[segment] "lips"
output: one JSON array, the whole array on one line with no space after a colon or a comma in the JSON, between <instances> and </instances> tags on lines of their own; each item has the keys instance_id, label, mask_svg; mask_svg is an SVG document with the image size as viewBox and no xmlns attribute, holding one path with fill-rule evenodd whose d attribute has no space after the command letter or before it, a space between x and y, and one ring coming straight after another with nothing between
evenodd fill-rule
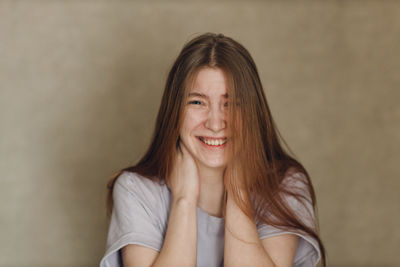
<instances>
[{"instance_id":1,"label":"lips","mask_svg":"<svg viewBox=\"0 0 400 267\"><path fill-rule=\"evenodd\" d=\"M209 146L213 146L217 147L223 145L227 142L227 138L225 137L218 138L206 137L199 136L198 139L205 144Z\"/></svg>"}]
</instances>

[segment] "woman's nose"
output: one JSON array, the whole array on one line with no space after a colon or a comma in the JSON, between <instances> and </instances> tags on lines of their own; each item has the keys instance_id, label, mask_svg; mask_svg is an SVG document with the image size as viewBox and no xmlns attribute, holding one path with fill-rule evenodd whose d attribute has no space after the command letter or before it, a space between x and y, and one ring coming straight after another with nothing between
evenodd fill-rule
<instances>
[{"instance_id":1,"label":"woman's nose","mask_svg":"<svg viewBox=\"0 0 400 267\"><path fill-rule=\"evenodd\" d=\"M206 128L207 128L215 132L217 132L225 129L226 127L226 116L225 111L220 108L215 107L215 108L210 109L208 113L208 117L205 124Z\"/></svg>"}]
</instances>

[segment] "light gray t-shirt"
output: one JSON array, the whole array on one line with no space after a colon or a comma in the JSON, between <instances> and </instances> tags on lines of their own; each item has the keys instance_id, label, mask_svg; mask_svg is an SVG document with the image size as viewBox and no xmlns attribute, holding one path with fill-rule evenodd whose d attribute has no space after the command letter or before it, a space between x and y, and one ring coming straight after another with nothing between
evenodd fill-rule
<instances>
[{"instance_id":1,"label":"light gray t-shirt","mask_svg":"<svg viewBox=\"0 0 400 267\"><path fill-rule=\"evenodd\" d=\"M120 175L115 184L113 191L114 204L109 229L105 254L100 263L100 267L123 267L120 249L129 244L137 244L160 252L166 232L172 196L168 186L160 184L137 174L125 171ZM197 261L197 267L213 267L223 266L224 238L224 219L212 216L197 207L198 230ZM311 237L301 232L280 230L267 224L257 225L260 240L266 238L282 234L291 233L300 237L297 251L295 257L293 266L306 267L316 266L320 258L320 253L317 241ZM292 197L285 199L307 225L313 226L314 214L311 204L305 207ZM293 181L301 190L304 186L297 182L304 178L301 173L290 173L285 181ZM304 196L309 199L309 195L305 192Z\"/></svg>"}]
</instances>

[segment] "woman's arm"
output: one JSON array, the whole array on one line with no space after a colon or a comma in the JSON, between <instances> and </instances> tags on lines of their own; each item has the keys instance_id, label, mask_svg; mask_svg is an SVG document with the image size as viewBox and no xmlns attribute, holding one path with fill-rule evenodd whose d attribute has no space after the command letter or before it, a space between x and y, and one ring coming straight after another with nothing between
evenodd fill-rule
<instances>
[{"instance_id":1,"label":"woman's arm","mask_svg":"<svg viewBox=\"0 0 400 267\"><path fill-rule=\"evenodd\" d=\"M269 238L262 241L259 238L257 228L255 222L249 219L236 204L228 193L226 212L225 244L224 251L224 266L228 267L243 266L262 266L266 267L285 266L292 266L297 247L297 237L292 235L285 235Z\"/></svg>"},{"instance_id":2,"label":"woman's arm","mask_svg":"<svg viewBox=\"0 0 400 267\"><path fill-rule=\"evenodd\" d=\"M171 190L172 200L167 229L163 245L160 254L154 251L150 252L151 249L137 246L136 245L128 246L123 252L123 256L124 266L133 267L145 267L143 266L162 267L195 267L197 260L197 204L199 193L199 183L197 165L182 142L170 177L169 186Z\"/></svg>"},{"instance_id":3,"label":"woman's arm","mask_svg":"<svg viewBox=\"0 0 400 267\"><path fill-rule=\"evenodd\" d=\"M175 201L173 201L166 236L163 247L153 266L196 266L197 254L197 218L196 203L187 199L182 198Z\"/></svg>"}]
</instances>

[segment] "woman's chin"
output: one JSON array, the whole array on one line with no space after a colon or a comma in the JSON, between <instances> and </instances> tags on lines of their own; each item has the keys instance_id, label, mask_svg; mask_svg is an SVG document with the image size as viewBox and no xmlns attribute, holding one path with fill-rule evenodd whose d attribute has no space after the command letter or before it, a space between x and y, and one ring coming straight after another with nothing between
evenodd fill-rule
<instances>
[{"instance_id":1,"label":"woman's chin","mask_svg":"<svg viewBox=\"0 0 400 267\"><path fill-rule=\"evenodd\" d=\"M206 168L210 169L214 169L218 170L221 169L225 169L227 164L224 162L216 161L218 162L214 161L201 161L201 165Z\"/></svg>"}]
</instances>

